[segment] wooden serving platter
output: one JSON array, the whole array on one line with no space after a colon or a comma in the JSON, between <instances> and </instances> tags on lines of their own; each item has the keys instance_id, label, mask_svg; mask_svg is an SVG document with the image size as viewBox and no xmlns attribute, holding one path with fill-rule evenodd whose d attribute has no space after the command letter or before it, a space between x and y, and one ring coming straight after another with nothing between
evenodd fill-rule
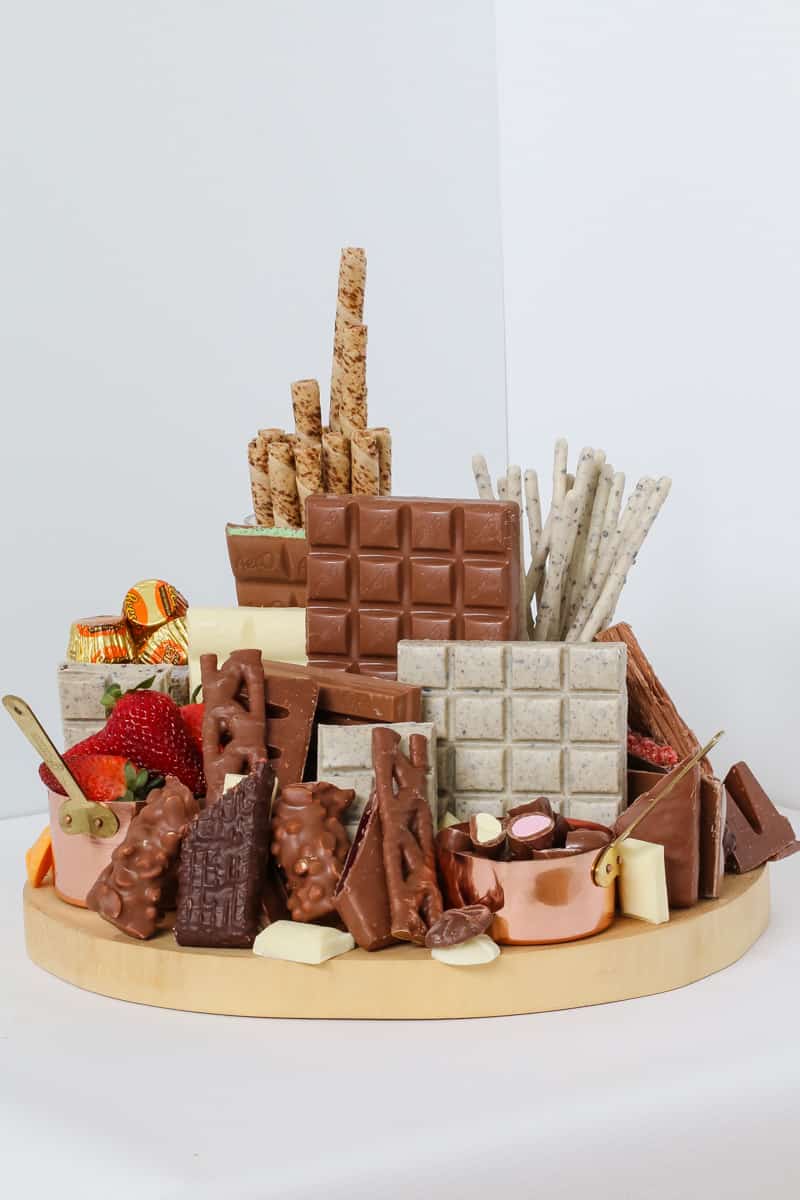
<instances>
[{"instance_id":1,"label":"wooden serving platter","mask_svg":"<svg viewBox=\"0 0 800 1200\"><path fill-rule=\"evenodd\" d=\"M759 938L769 921L769 880L765 867L743 876L726 876L722 897L673 914L668 923L655 927L621 917L603 934L581 941L547 947L503 947L500 957L489 966L456 968L437 963L425 949L402 945L372 954L357 950L316 967L262 959L249 951L219 951L179 947L168 931L145 943L129 939L94 914L62 903L51 887L23 889L27 950L33 962L60 978L86 990L128 1001L179 1010L254 1017L350 1019L441 1019L524 1014L591 1005L663 992L689 984L732 964Z\"/></svg>"}]
</instances>

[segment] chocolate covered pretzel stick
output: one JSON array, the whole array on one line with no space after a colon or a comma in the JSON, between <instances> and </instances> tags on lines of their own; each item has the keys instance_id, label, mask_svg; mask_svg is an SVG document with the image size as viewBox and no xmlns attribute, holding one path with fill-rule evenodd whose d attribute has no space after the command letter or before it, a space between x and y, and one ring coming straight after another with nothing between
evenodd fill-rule
<instances>
[{"instance_id":1,"label":"chocolate covered pretzel stick","mask_svg":"<svg viewBox=\"0 0 800 1200\"><path fill-rule=\"evenodd\" d=\"M224 664L218 668L216 654L204 654L199 657L204 703L202 731L203 762L207 785L206 807L216 803L223 794L225 774L245 775L253 769L256 762L267 759L265 690L261 651L256 649L241 649L232 652Z\"/></svg>"},{"instance_id":2,"label":"chocolate covered pretzel stick","mask_svg":"<svg viewBox=\"0 0 800 1200\"><path fill-rule=\"evenodd\" d=\"M400 735L394 730L378 727L373 731L372 739L375 787L382 832L384 868L391 915L391 935L397 939L424 945L428 930L442 913L443 905L437 882L432 817L425 795L424 781L427 762L427 746L423 736L412 734L409 740L410 758L406 757L400 749Z\"/></svg>"}]
</instances>

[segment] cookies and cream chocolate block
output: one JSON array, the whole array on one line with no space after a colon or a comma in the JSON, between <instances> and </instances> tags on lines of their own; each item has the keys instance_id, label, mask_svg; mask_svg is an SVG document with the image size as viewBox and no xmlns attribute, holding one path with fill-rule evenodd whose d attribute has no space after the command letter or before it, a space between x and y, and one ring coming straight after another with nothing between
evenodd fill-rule
<instances>
[{"instance_id":1,"label":"cookies and cream chocolate block","mask_svg":"<svg viewBox=\"0 0 800 1200\"><path fill-rule=\"evenodd\" d=\"M107 714L101 699L109 687L115 684L124 692L133 689L149 678L153 678L151 690L170 694L177 704L189 703L187 669L164 664L157 665L134 663L113 664L64 661L59 664L57 671L58 686L65 750L100 730L105 724Z\"/></svg>"},{"instance_id":2,"label":"cookies and cream chocolate block","mask_svg":"<svg viewBox=\"0 0 800 1200\"><path fill-rule=\"evenodd\" d=\"M438 638L500 641L518 636L520 614L520 512L517 504L508 502L402 498L385 496L325 496L310 496L307 502L307 653L311 664L394 678L397 665L397 643L403 638Z\"/></svg>"},{"instance_id":3,"label":"cookies and cream chocolate block","mask_svg":"<svg viewBox=\"0 0 800 1200\"><path fill-rule=\"evenodd\" d=\"M610 824L624 806L626 786L627 695L625 685L625 645L506 642L472 642L401 640L398 649L398 679L422 687L422 718L434 724L437 738L440 809L453 811L462 821L481 811L498 816L532 798L542 796L566 816Z\"/></svg>"},{"instance_id":4,"label":"cookies and cream chocolate block","mask_svg":"<svg viewBox=\"0 0 800 1200\"><path fill-rule=\"evenodd\" d=\"M374 775L372 755L372 732L376 725L322 725L318 727L316 778L345 789L352 788L355 792L355 798L344 815L351 839L374 786ZM435 825L438 819L437 803L436 738L433 723L404 722L384 725L399 734L403 753L409 754L409 739L412 734L422 734L428 746L427 766L425 774L425 793Z\"/></svg>"},{"instance_id":5,"label":"cookies and cream chocolate block","mask_svg":"<svg viewBox=\"0 0 800 1200\"><path fill-rule=\"evenodd\" d=\"M194 690L200 681L199 658L204 653L216 653L221 663L236 649L258 647L264 658L300 664L305 664L305 608L278 608L232 607L209 608L192 606L187 615L189 656L190 690Z\"/></svg>"}]
</instances>

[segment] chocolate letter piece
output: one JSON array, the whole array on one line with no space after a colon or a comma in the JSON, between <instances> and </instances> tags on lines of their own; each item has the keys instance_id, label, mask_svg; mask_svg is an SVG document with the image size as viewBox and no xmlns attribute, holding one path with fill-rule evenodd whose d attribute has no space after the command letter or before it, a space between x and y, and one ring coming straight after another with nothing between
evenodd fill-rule
<instances>
[{"instance_id":1,"label":"chocolate letter piece","mask_svg":"<svg viewBox=\"0 0 800 1200\"><path fill-rule=\"evenodd\" d=\"M697 903L699 895L700 854L700 767L695 765L636 828L636 839L664 845L669 908L689 907ZM649 808L651 800L665 790L681 767L682 763L660 778L651 790L642 794L618 819L614 827L615 836L626 830L641 813Z\"/></svg>"},{"instance_id":2,"label":"chocolate letter piece","mask_svg":"<svg viewBox=\"0 0 800 1200\"><path fill-rule=\"evenodd\" d=\"M269 760L282 788L303 778L311 739L319 690L315 682L309 678L293 678L267 674L264 683L266 703L266 740Z\"/></svg>"},{"instance_id":3,"label":"chocolate letter piece","mask_svg":"<svg viewBox=\"0 0 800 1200\"><path fill-rule=\"evenodd\" d=\"M283 787L272 821L272 853L283 873L288 892L288 907L293 920L304 922L314 921L327 916L335 911L333 897L350 846L340 816L353 800L355 792L338 788L328 782L306 783Z\"/></svg>"},{"instance_id":4,"label":"chocolate letter piece","mask_svg":"<svg viewBox=\"0 0 800 1200\"><path fill-rule=\"evenodd\" d=\"M225 774L245 774L253 769L256 762L267 758L265 688L260 649L240 649L232 652L222 667L218 668L216 654L203 654L200 659L204 706L202 733L204 770L207 784L206 807L218 801L223 792Z\"/></svg>"},{"instance_id":5,"label":"chocolate letter piece","mask_svg":"<svg viewBox=\"0 0 800 1200\"><path fill-rule=\"evenodd\" d=\"M398 641L403 638L502 640L518 637L520 580L519 506L515 502L408 499L379 496L309 496L307 503L308 568L307 651L310 664L390 677L396 674Z\"/></svg>"},{"instance_id":6,"label":"chocolate letter piece","mask_svg":"<svg viewBox=\"0 0 800 1200\"><path fill-rule=\"evenodd\" d=\"M184 838L180 856L178 902L175 936L180 945L220 948L249 948L259 930L268 859L271 802L275 783L274 772L264 760L214 804L200 812Z\"/></svg>"},{"instance_id":7,"label":"chocolate letter piece","mask_svg":"<svg viewBox=\"0 0 800 1200\"><path fill-rule=\"evenodd\" d=\"M400 736L392 730L378 727L372 733L375 774L375 790L381 822L384 865L391 917L391 932L396 939L424 945L428 930L441 915L443 906L437 882L433 827L430 809L425 797L426 743L423 737L413 734L410 739L410 757L405 757L400 748Z\"/></svg>"},{"instance_id":8,"label":"chocolate letter piece","mask_svg":"<svg viewBox=\"0 0 800 1200\"><path fill-rule=\"evenodd\" d=\"M800 842L796 842L791 823L779 813L747 765L742 761L731 768L725 780L725 787L729 798L725 835L726 868L733 873L745 873L770 860L781 859L800 850Z\"/></svg>"},{"instance_id":9,"label":"chocolate letter piece","mask_svg":"<svg viewBox=\"0 0 800 1200\"><path fill-rule=\"evenodd\" d=\"M176 778L168 775L163 788L153 791L142 809L133 819L123 842L113 851L110 863L104 868L86 898L87 906L129 936L144 939L152 937L174 894L175 870L182 840L199 809L191 791Z\"/></svg>"}]
</instances>

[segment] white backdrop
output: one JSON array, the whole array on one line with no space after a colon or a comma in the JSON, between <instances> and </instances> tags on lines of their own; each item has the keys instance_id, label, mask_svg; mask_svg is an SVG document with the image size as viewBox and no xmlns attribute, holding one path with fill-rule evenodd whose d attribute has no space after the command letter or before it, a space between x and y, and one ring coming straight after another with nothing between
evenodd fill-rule
<instances>
[{"instance_id":1,"label":"white backdrop","mask_svg":"<svg viewBox=\"0 0 800 1200\"><path fill-rule=\"evenodd\" d=\"M729 734L714 758L719 769L745 757L778 803L800 805L794 766L800 669L797 622L800 593L798 446L800 247L800 7L791 3L676 0L661 5L632 0L498 0L498 36L511 454L549 471L554 437L568 435L573 459L584 443L602 447L632 483L644 473L672 475L674 487L631 576L616 615L631 622L686 719L705 737L723 726Z\"/></svg>"},{"instance_id":2,"label":"white backdrop","mask_svg":"<svg viewBox=\"0 0 800 1200\"><path fill-rule=\"evenodd\" d=\"M7 431L2 443L4 690L20 691L57 732L54 674L73 615L116 608L128 584L145 575L165 575L201 605L234 601L222 526L248 510L245 444L255 427L287 421L290 379L328 375L338 249L348 243L368 247L369 396L374 421L394 427L397 492L470 493L469 454L483 448L497 470L505 456L494 24L490 1L393 4L390 0L141 4L32 0L16 9L0 46L0 119L2 123L0 372ZM795 398L800 380L795 326L800 264L800 175L795 147L800 109L800 16L794 5L721 4L498 0L500 127L512 456L546 470L555 436L602 446L631 480L645 472L670 473L675 486L620 605L698 733L728 728L725 758L748 757L780 803L798 803L789 768L800 662L793 624L798 598ZM0 732L5 772L0 814L42 808L30 753L5 717Z\"/></svg>"},{"instance_id":3,"label":"white backdrop","mask_svg":"<svg viewBox=\"0 0 800 1200\"><path fill-rule=\"evenodd\" d=\"M0 479L3 490L3 690L23 693L53 731L59 729L54 672L73 616L117 609L128 586L141 576L166 576L198 604L234 603L223 524L250 511L245 446L256 428L289 421L289 380L313 376L329 381L339 248L354 243L368 251L369 392L372 420L394 429L396 491L447 495L468 492L475 423L497 456L505 445L494 25L490 0L434 6L378 0L206 3L172 0L162 4L29 0L6 23L0 54L0 116L6 169L0 190L3 274L0 361L6 420ZM4 772L0 814L43 807L32 754L4 714L0 723Z\"/></svg>"}]
</instances>

